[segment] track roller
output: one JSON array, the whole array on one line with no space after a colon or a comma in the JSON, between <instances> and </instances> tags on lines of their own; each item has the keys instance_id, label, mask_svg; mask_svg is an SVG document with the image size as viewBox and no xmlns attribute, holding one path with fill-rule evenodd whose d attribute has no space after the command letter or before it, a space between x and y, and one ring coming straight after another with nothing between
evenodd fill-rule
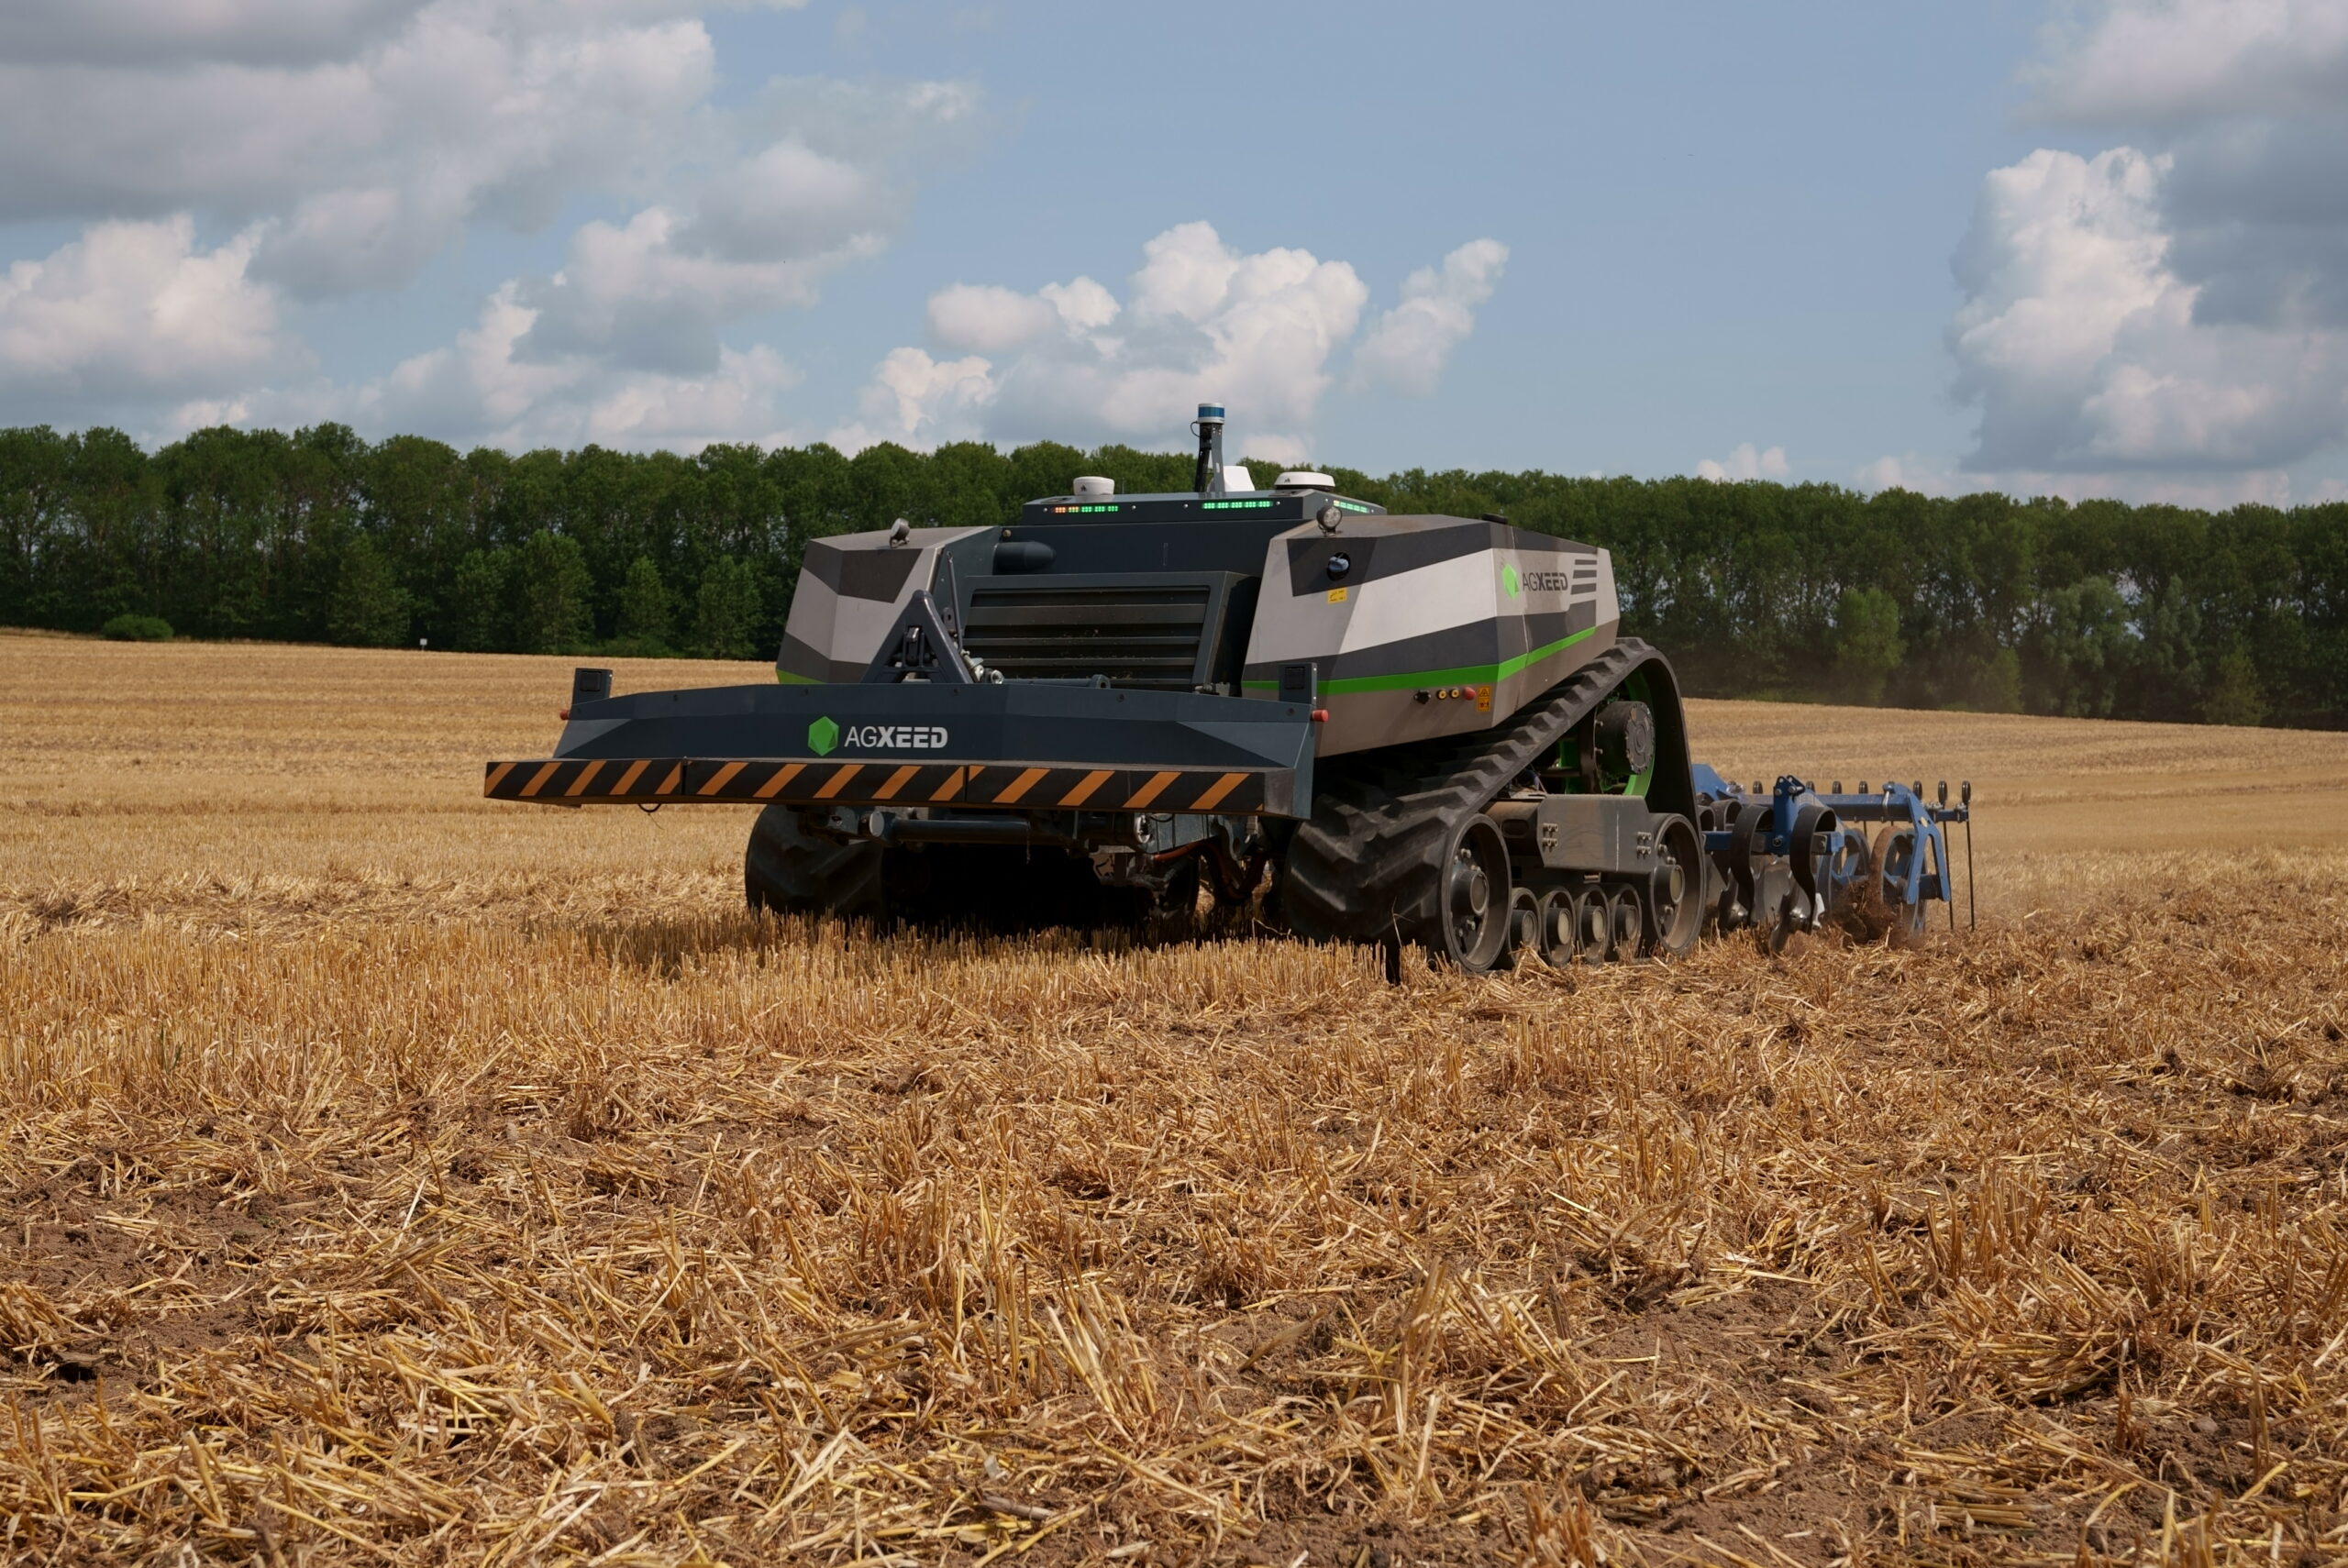
<instances>
[{"instance_id":1,"label":"track roller","mask_svg":"<svg viewBox=\"0 0 2348 1568\"><path fill-rule=\"evenodd\" d=\"M1605 894L1608 926L1608 956L1618 962L1633 962L1640 954L1648 918L1645 901L1637 887L1627 882L1611 887Z\"/></svg>"},{"instance_id":2,"label":"track roller","mask_svg":"<svg viewBox=\"0 0 2348 1568\"><path fill-rule=\"evenodd\" d=\"M1540 901L1532 889L1519 884L1512 889L1509 901L1508 919L1509 933L1507 952L1503 961L1511 967L1530 963L1541 953L1542 932Z\"/></svg>"},{"instance_id":3,"label":"track roller","mask_svg":"<svg viewBox=\"0 0 2348 1568\"><path fill-rule=\"evenodd\" d=\"M1537 903L1535 949L1545 964L1561 970L1576 961L1579 945L1577 923L1577 908L1572 889L1553 887L1540 894Z\"/></svg>"},{"instance_id":4,"label":"track roller","mask_svg":"<svg viewBox=\"0 0 2348 1568\"><path fill-rule=\"evenodd\" d=\"M1611 955L1611 923L1606 889L1593 884L1581 888L1573 894L1577 962L1595 967L1608 962Z\"/></svg>"}]
</instances>

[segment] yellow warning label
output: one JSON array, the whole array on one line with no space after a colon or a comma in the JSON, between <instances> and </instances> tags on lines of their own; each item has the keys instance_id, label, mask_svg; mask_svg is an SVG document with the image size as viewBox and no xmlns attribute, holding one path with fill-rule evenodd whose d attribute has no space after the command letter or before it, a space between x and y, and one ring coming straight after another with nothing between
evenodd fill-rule
<instances>
[{"instance_id":1,"label":"yellow warning label","mask_svg":"<svg viewBox=\"0 0 2348 1568\"><path fill-rule=\"evenodd\" d=\"M1331 603L1339 603L1346 602L1348 591L1346 587L1338 587L1329 591L1327 594L1327 602Z\"/></svg>"},{"instance_id":2,"label":"yellow warning label","mask_svg":"<svg viewBox=\"0 0 2348 1568\"><path fill-rule=\"evenodd\" d=\"M1476 687L1477 708L1479 712L1490 712L1492 704L1492 689L1489 684Z\"/></svg>"}]
</instances>

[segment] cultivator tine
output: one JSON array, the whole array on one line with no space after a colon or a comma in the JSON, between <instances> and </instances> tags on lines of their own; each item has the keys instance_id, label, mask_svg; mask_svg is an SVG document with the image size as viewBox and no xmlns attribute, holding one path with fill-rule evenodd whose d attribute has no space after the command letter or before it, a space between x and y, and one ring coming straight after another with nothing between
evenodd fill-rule
<instances>
[{"instance_id":1,"label":"cultivator tine","mask_svg":"<svg viewBox=\"0 0 2348 1568\"><path fill-rule=\"evenodd\" d=\"M1800 927L1793 892L1789 892L1783 898L1767 933L1767 950L1773 955L1781 955L1790 943L1792 936Z\"/></svg>"},{"instance_id":2,"label":"cultivator tine","mask_svg":"<svg viewBox=\"0 0 2348 1568\"><path fill-rule=\"evenodd\" d=\"M1846 794L1840 780L1822 795L1800 778L1783 776L1767 794L1725 781L1711 768L1699 767L1700 799L1711 823L1704 843L1719 894L1709 917L1714 929L1724 933L1746 924L1764 926L1764 945L1781 952L1792 929L1819 930L1845 904L1881 911L1911 932L1925 930L1931 900L1942 901L1950 931L1957 929L1955 863L1947 828L1965 824L1966 929L1977 929L1969 781L1959 781L1955 805L1944 779L1928 795L1922 781L1873 785L1862 778L1855 793ZM1870 843L1869 824L1881 824Z\"/></svg>"},{"instance_id":3,"label":"cultivator tine","mask_svg":"<svg viewBox=\"0 0 2348 1568\"><path fill-rule=\"evenodd\" d=\"M1788 848L1794 883L1808 901L1810 929L1819 927L1832 900L1832 879L1822 887L1818 875L1822 861L1831 853L1831 844L1839 830L1834 813L1811 799L1804 801L1797 812Z\"/></svg>"},{"instance_id":4,"label":"cultivator tine","mask_svg":"<svg viewBox=\"0 0 2348 1568\"><path fill-rule=\"evenodd\" d=\"M1960 801L1965 809L1964 823L1966 833L1967 878L1968 930L1977 929L1977 897L1974 879L1973 838L1970 811L1972 790L1969 779L1960 782Z\"/></svg>"}]
</instances>

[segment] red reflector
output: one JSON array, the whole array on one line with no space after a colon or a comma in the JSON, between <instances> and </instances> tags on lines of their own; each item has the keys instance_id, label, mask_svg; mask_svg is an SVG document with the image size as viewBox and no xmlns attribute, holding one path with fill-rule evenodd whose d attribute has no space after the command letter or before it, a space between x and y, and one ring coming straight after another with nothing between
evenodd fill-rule
<instances>
[{"instance_id":1,"label":"red reflector","mask_svg":"<svg viewBox=\"0 0 2348 1568\"><path fill-rule=\"evenodd\" d=\"M565 722L569 721L570 717L570 709L567 706L558 711L558 718Z\"/></svg>"},{"instance_id":2,"label":"red reflector","mask_svg":"<svg viewBox=\"0 0 2348 1568\"><path fill-rule=\"evenodd\" d=\"M1313 709L1310 715L1312 722L1318 723L1325 723L1329 721L1329 712L1325 709Z\"/></svg>"}]
</instances>

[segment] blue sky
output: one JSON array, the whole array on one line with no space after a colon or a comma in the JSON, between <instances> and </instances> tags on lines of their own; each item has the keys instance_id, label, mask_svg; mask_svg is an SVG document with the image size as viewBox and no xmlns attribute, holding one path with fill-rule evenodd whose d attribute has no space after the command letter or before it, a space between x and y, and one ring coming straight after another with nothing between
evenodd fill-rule
<instances>
[{"instance_id":1,"label":"blue sky","mask_svg":"<svg viewBox=\"0 0 2348 1568\"><path fill-rule=\"evenodd\" d=\"M1457 21L1445 7L1390 5L1201 7L1179 39L1158 7L973 7L970 26L925 30L909 6L873 6L841 42L836 13L732 19L717 36L791 55L811 47L841 72L862 63L984 82L1003 115L996 141L925 198L902 248L838 291L844 376L858 376L905 334L906 303L952 281L1032 287L1078 272L1113 281L1135 266L1139 241L1179 221L1204 219L1243 251L1290 245L1350 261L1383 302L1411 271L1484 235L1509 246L1507 271L1433 397L1334 396L1316 446L1356 467L1455 466L1675 472L1753 440L1848 469L1906 444L1956 449L1965 424L1947 397L1940 334L1955 302L1946 261L1982 170L2025 138L2010 126L2009 82L2035 22L1998 7L1490 6Z\"/></svg>"},{"instance_id":2,"label":"blue sky","mask_svg":"<svg viewBox=\"0 0 2348 1568\"><path fill-rule=\"evenodd\" d=\"M32 0L0 23L0 420L122 426L153 441L210 421L290 425L324 418L502 446L1056 438L1176 444L1197 396L1224 397L1250 451L1381 470L1414 466L1759 477L2222 501L2336 495L2348 423L2348 0L2084 0L2084 4L1606 6L866 4L605 0Z\"/></svg>"}]
</instances>

